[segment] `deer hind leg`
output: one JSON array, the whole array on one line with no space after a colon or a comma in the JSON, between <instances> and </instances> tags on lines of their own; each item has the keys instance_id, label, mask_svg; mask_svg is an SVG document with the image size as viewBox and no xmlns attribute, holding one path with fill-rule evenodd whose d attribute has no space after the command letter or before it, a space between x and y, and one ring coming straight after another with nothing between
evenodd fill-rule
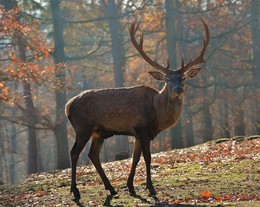
<instances>
[{"instance_id":1,"label":"deer hind leg","mask_svg":"<svg viewBox=\"0 0 260 207\"><path fill-rule=\"evenodd\" d=\"M84 130L84 131L76 133L76 140L70 152L71 158L72 171L71 172L71 192L73 192L74 196L76 199L80 199L80 194L78 189L76 186L76 167L79 156L85 146L87 142L90 138L91 136L91 132L84 132L87 130Z\"/></svg>"},{"instance_id":2,"label":"deer hind leg","mask_svg":"<svg viewBox=\"0 0 260 207\"><path fill-rule=\"evenodd\" d=\"M141 142L141 146L142 150L146 165L146 172L147 176L146 183L146 187L149 191L151 196L152 195L156 195L156 192L153 186L151 179L151 174L150 169L151 159L150 144L150 140L148 139L141 139L140 142Z\"/></svg>"},{"instance_id":3,"label":"deer hind leg","mask_svg":"<svg viewBox=\"0 0 260 207\"><path fill-rule=\"evenodd\" d=\"M135 139L133 154L133 160L131 170L127 181L127 185L128 189L131 194L135 195L136 193L134 189L133 183L136 167L140 159L141 153L141 145L139 140L137 139Z\"/></svg>"},{"instance_id":4,"label":"deer hind leg","mask_svg":"<svg viewBox=\"0 0 260 207\"><path fill-rule=\"evenodd\" d=\"M100 176L104 184L106 190L109 190L112 195L118 194L117 193L114 188L110 183L101 165L100 160L100 153L104 140L103 138L97 137L92 137L92 142L90 148L90 150L88 156L94 165Z\"/></svg>"}]
</instances>

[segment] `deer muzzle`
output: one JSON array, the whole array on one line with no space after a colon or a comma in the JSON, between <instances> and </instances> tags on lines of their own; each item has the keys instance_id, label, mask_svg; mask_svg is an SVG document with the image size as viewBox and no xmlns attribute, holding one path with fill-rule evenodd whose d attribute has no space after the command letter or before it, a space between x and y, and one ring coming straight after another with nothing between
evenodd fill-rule
<instances>
[{"instance_id":1,"label":"deer muzzle","mask_svg":"<svg viewBox=\"0 0 260 207\"><path fill-rule=\"evenodd\" d=\"M183 87L179 86L175 88L175 92L178 94L181 94L183 91Z\"/></svg>"}]
</instances>

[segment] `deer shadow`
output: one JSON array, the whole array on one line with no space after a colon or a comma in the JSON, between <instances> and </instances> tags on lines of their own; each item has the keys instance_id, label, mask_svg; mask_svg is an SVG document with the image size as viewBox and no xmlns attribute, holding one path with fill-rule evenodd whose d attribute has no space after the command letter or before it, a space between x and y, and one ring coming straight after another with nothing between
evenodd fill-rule
<instances>
[{"instance_id":1,"label":"deer shadow","mask_svg":"<svg viewBox=\"0 0 260 207\"><path fill-rule=\"evenodd\" d=\"M114 207L123 207L123 205L114 205L112 206L110 203L113 198L115 195L114 195L110 194L112 195L108 195L104 203L102 204L105 206ZM83 204L78 200L80 199L75 198L71 200L78 206L81 207L86 207L88 206Z\"/></svg>"},{"instance_id":2,"label":"deer shadow","mask_svg":"<svg viewBox=\"0 0 260 207\"><path fill-rule=\"evenodd\" d=\"M109 195L108 195L103 205L105 206L112 207L123 207L123 205L111 205L110 203L114 196L117 196L115 195L111 195L113 194Z\"/></svg>"}]
</instances>

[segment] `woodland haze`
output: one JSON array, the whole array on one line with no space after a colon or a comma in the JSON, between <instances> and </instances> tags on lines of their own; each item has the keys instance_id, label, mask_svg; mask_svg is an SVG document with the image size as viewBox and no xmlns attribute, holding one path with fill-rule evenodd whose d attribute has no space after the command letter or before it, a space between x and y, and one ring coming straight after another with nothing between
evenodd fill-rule
<instances>
[{"instance_id":1,"label":"woodland haze","mask_svg":"<svg viewBox=\"0 0 260 207\"><path fill-rule=\"evenodd\" d=\"M142 31L144 35L144 51L162 65L166 65L168 56L171 69L177 69L181 64L183 55L186 62L197 55L203 44L204 29L200 17L204 19L210 29L210 41L204 57L206 62L196 77L187 81L184 90L184 101L183 112L176 126L162 132L151 142L151 151L155 153L192 146L212 140L237 136L260 135L260 15L259 0L184 0L155 1L145 0L141 1L123 0L78 0L70 1L48 0L1 0L0 21L0 164L0 183L13 184L19 182L32 173L66 169L70 167L69 152L75 141L75 133L65 116L64 109L67 101L84 90L120 87L131 87L145 84L159 90L163 89L163 82L155 81L148 72L154 69L146 63L131 43L128 30L134 20L142 20L136 36L139 40ZM120 135L105 140L101 153L102 163L131 157L133 145L133 137ZM87 156L90 146L88 142L80 157L78 165L84 166L91 164ZM259 146L259 140L254 142Z\"/></svg>"}]
</instances>

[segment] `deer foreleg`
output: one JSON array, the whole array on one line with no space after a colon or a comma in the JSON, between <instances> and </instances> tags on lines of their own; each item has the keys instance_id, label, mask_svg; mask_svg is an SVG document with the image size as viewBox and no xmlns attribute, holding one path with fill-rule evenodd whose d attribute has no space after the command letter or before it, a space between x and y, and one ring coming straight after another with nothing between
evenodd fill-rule
<instances>
[{"instance_id":1,"label":"deer foreleg","mask_svg":"<svg viewBox=\"0 0 260 207\"><path fill-rule=\"evenodd\" d=\"M128 189L131 194L136 194L134 189L133 182L134 177L135 173L136 167L140 159L141 153L141 145L139 140L137 139L135 139L133 154L133 161L131 170L127 181L127 185Z\"/></svg>"},{"instance_id":2,"label":"deer foreleg","mask_svg":"<svg viewBox=\"0 0 260 207\"><path fill-rule=\"evenodd\" d=\"M91 133L81 133L84 135L78 136L80 135L76 135L76 140L73 146L73 147L70 152L71 158L71 166L72 164L71 171L71 192L73 192L74 196L76 199L80 199L80 194L78 189L76 186L76 167L79 156L83 149L89 139L91 135Z\"/></svg>"},{"instance_id":3,"label":"deer foreleg","mask_svg":"<svg viewBox=\"0 0 260 207\"><path fill-rule=\"evenodd\" d=\"M151 161L150 144L150 140L148 139L139 140L141 141L141 146L146 165L146 172L147 176L146 183L146 187L149 191L151 196L152 195L156 195L156 192L152 184L151 177L150 167Z\"/></svg>"},{"instance_id":4,"label":"deer foreleg","mask_svg":"<svg viewBox=\"0 0 260 207\"><path fill-rule=\"evenodd\" d=\"M117 193L114 188L110 183L101 165L99 155L100 157L100 153L104 140L103 138L95 137L93 137L90 149L88 156L94 165L100 176L104 184L106 190L109 190L112 195L118 194Z\"/></svg>"}]
</instances>

